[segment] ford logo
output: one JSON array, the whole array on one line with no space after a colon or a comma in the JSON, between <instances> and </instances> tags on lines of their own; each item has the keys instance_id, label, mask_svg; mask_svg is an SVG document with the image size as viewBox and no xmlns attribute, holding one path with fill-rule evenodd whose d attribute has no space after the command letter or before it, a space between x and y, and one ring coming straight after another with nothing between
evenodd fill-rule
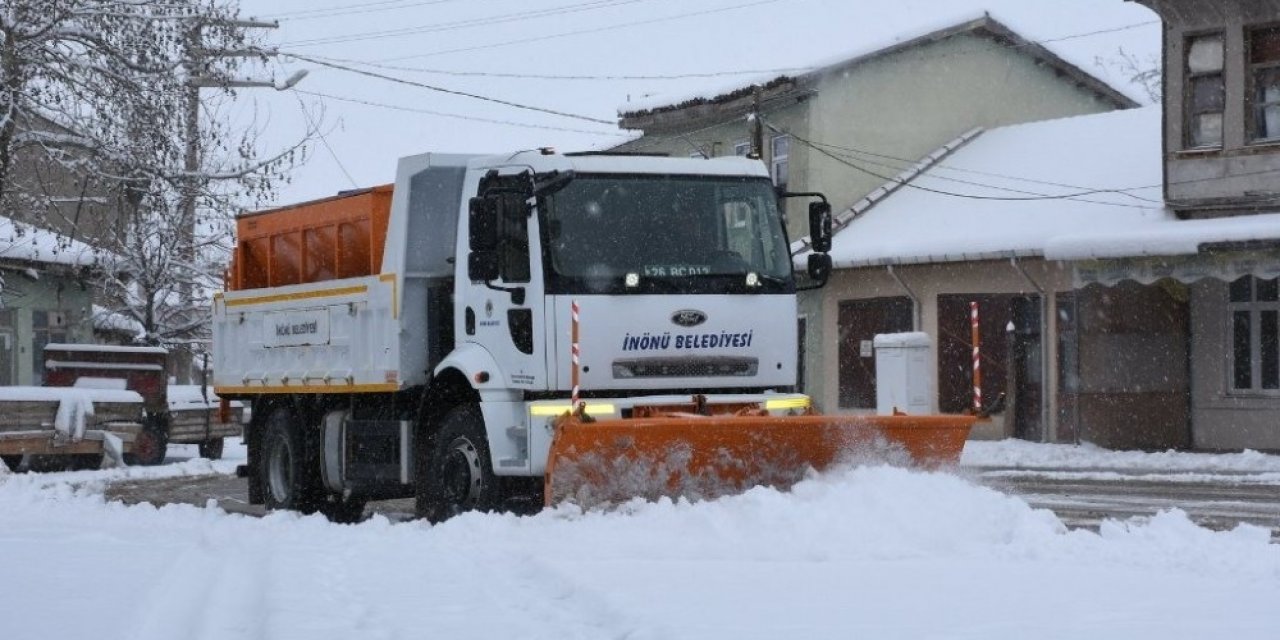
<instances>
[{"instance_id":1,"label":"ford logo","mask_svg":"<svg viewBox=\"0 0 1280 640\"><path fill-rule=\"evenodd\" d=\"M671 318L672 322L677 325L683 327L693 327L702 324L707 320L707 316L704 312L696 310L687 309L685 310L680 310L674 313Z\"/></svg>"}]
</instances>

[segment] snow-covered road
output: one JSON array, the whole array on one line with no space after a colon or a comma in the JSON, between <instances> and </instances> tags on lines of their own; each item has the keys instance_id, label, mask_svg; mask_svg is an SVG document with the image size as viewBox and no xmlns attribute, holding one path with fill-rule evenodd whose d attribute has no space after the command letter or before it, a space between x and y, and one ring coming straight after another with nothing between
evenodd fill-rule
<instances>
[{"instance_id":1,"label":"snow-covered road","mask_svg":"<svg viewBox=\"0 0 1280 640\"><path fill-rule=\"evenodd\" d=\"M1195 526L1180 512L1166 512L1144 523L1103 522L1098 532L1067 529L1055 515L958 475L876 467L845 470L807 481L785 494L763 489L703 504L633 504L616 512L584 514L565 508L530 517L471 514L434 527L420 522L394 523L380 516L355 526L332 525L320 518L275 514L259 519L185 505L154 506L105 503L100 494L108 479L230 471L235 459L214 463L194 460L159 468L0 476L0 604L5 638L515 638L970 638L1276 638L1280 632L1280 545L1268 544L1269 531L1248 525L1222 533ZM1280 458L1223 458L1217 471L1280 471ZM971 448L965 462L980 467L987 452L1019 468L1033 468L1031 453L1022 453L1016 466L994 446ZM1105 468L1104 454L1085 452L1091 458L1070 468ZM1153 470L1176 470L1177 461L1148 459Z\"/></svg>"}]
</instances>

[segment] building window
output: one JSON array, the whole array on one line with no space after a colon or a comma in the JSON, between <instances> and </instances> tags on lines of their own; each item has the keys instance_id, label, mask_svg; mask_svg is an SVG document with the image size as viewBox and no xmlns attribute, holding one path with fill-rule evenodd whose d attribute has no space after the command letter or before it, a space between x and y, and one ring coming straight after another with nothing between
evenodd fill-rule
<instances>
[{"instance_id":1,"label":"building window","mask_svg":"<svg viewBox=\"0 0 1280 640\"><path fill-rule=\"evenodd\" d=\"M1251 102L1252 117L1251 122L1251 139L1255 141L1280 141L1280 27L1251 30L1249 37L1249 50L1250 78L1252 83Z\"/></svg>"},{"instance_id":2,"label":"building window","mask_svg":"<svg viewBox=\"0 0 1280 640\"><path fill-rule=\"evenodd\" d=\"M1259 279L1249 275L1233 281L1229 287L1228 309L1231 346L1230 387L1234 392L1280 391L1280 279Z\"/></svg>"},{"instance_id":3,"label":"building window","mask_svg":"<svg viewBox=\"0 0 1280 640\"><path fill-rule=\"evenodd\" d=\"M734 144L734 152L735 156L744 157L748 156L750 154L752 146L750 141L745 140L739 141Z\"/></svg>"},{"instance_id":4,"label":"building window","mask_svg":"<svg viewBox=\"0 0 1280 640\"><path fill-rule=\"evenodd\" d=\"M33 329L32 360L32 367L34 380L33 384L39 386L43 384L44 366L44 350L47 344L68 342L67 324L67 313L63 311L44 311L38 310L32 312Z\"/></svg>"},{"instance_id":5,"label":"building window","mask_svg":"<svg viewBox=\"0 0 1280 640\"><path fill-rule=\"evenodd\" d=\"M789 183L789 153L791 138L787 135L774 136L771 142L771 166L774 183L780 190L786 191Z\"/></svg>"},{"instance_id":6,"label":"building window","mask_svg":"<svg viewBox=\"0 0 1280 640\"><path fill-rule=\"evenodd\" d=\"M1221 33L1190 38L1187 44L1186 66L1187 88L1187 130L1186 143L1189 148L1221 147L1223 142L1223 115L1225 99L1224 70L1224 42Z\"/></svg>"}]
</instances>

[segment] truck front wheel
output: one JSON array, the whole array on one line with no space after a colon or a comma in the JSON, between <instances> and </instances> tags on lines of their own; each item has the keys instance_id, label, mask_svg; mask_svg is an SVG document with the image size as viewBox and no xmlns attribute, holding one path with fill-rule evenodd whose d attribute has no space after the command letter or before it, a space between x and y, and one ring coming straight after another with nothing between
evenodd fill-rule
<instances>
[{"instance_id":1,"label":"truck front wheel","mask_svg":"<svg viewBox=\"0 0 1280 640\"><path fill-rule=\"evenodd\" d=\"M486 511L497 507L501 496L499 484L493 473L480 407L473 405L463 405L454 408L445 416L430 446L420 454L419 460L426 463L418 466L416 489L416 514L436 524L466 511Z\"/></svg>"},{"instance_id":2,"label":"truck front wheel","mask_svg":"<svg viewBox=\"0 0 1280 640\"><path fill-rule=\"evenodd\" d=\"M318 507L318 487L308 472L301 434L291 425L292 415L288 409L281 408L275 410L268 419L261 444L263 456L259 466L259 481L264 490L265 506L269 509L283 509L299 511L305 513L314 513Z\"/></svg>"}]
</instances>

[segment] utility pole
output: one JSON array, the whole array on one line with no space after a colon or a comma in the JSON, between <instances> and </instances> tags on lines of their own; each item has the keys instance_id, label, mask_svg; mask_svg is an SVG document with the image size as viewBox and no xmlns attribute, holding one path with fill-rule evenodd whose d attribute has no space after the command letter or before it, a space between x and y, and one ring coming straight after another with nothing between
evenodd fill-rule
<instances>
[{"instance_id":1,"label":"utility pole","mask_svg":"<svg viewBox=\"0 0 1280 640\"><path fill-rule=\"evenodd\" d=\"M762 88L758 84L753 87L752 127L752 156L758 159L763 159L764 155L763 150L764 138L762 118Z\"/></svg>"},{"instance_id":2,"label":"utility pole","mask_svg":"<svg viewBox=\"0 0 1280 640\"><path fill-rule=\"evenodd\" d=\"M195 236L197 221L197 205L203 182L201 175L200 88L273 88L286 91L301 80L305 72L301 72L282 83L266 80L224 77L208 72L208 67L214 60L222 58L276 56L277 51L252 48L240 50L213 50L204 48L202 30L207 26L275 29L280 23L273 21L230 19L208 19L200 18L187 32L185 44L185 65L187 72L184 121L185 137L184 170L186 174L182 189L179 208L180 218L179 244L178 251L181 260L190 265L195 263ZM181 382L189 382L193 354L189 348L179 352L177 372ZM179 301L189 310L195 308L194 287L187 278L180 286Z\"/></svg>"}]
</instances>

